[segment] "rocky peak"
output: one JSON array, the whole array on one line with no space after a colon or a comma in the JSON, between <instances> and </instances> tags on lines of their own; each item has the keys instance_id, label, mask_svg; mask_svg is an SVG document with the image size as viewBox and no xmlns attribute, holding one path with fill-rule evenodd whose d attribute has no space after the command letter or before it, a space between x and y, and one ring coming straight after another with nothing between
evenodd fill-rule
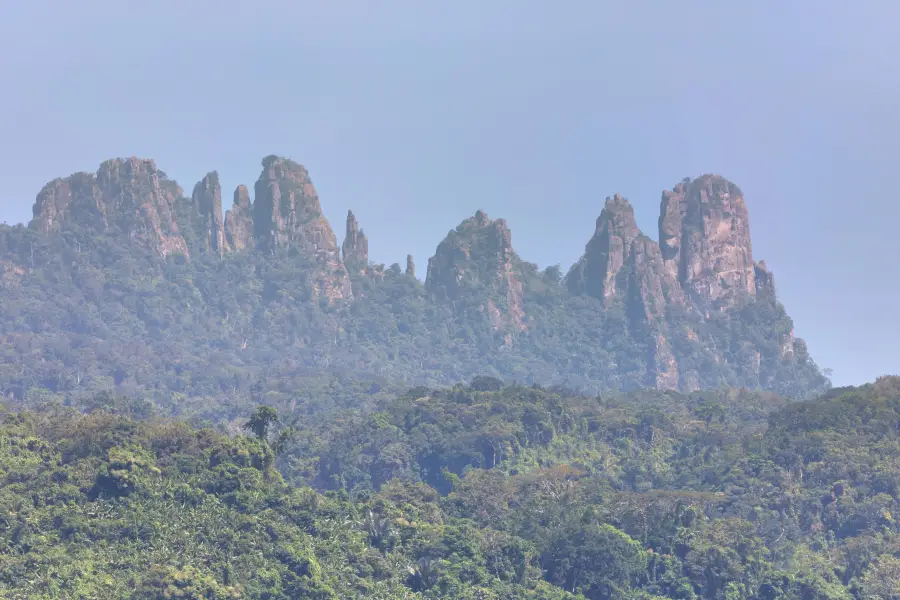
<instances>
[{"instance_id":1,"label":"rocky peak","mask_svg":"<svg viewBox=\"0 0 900 600\"><path fill-rule=\"evenodd\" d=\"M755 273L750 235L748 211L741 191L736 185L717 175L705 175L694 180L685 180L672 190L662 194L659 222L659 242L667 270L680 281L685 290L704 305L730 306L741 293L756 295Z\"/></svg>"},{"instance_id":2,"label":"rocky peak","mask_svg":"<svg viewBox=\"0 0 900 600\"><path fill-rule=\"evenodd\" d=\"M566 276L566 283L572 293L589 295L607 301L621 291L621 282L617 282L617 277L630 256L632 242L640 235L634 216L634 211L628 200L617 194L607 198L601 213L596 222L595 233L586 246L584 255Z\"/></svg>"},{"instance_id":3,"label":"rocky peak","mask_svg":"<svg viewBox=\"0 0 900 600\"><path fill-rule=\"evenodd\" d=\"M252 246L253 240L253 209L248 188L244 185L238 185L233 194L233 205L231 210L227 211L224 218L224 225L227 246L234 251L240 251Z\"/></svg>"},{"instance_id":4,"label":"rocky peak","mask_svg":"<svg viewBox=\"0 0 900 600\"><path fill-rule=\"evenodd\" d=\"M368 264L368 242L364 232L360 228L354 213L350 209L347 216L345 237L342 246L343 261L348 267L351 265L358 269L365 269Z\"/></svg>"},{"instance_id":5,"label":"rocky peak","mask_svg":"<svg viewBox=\"0 0 900 600\"><path fill-rule=\"evenodd\" d=\"M258 247L269 252L281 250L295 250L318 264L320 275L315 287L317 293L322 293L331 300L352 297L351 286L346 269L341 261L335 235L328 221L324 217L316 190L305 167L288 159L272 155L262 159L263 170L255 185L255 198L252 206L254 236Z\"/></svg>"},{"instance_id":6,"label":"rocky peak","mask_svg":"<svg viewBox=\"0 0 900 600\"><path fill-rule=\"evenodd\" d=\"M194 186L192 195L193 217L199 219L203 236L203 246L205 251L217 253L220 257L230 249L225 230L224 217L222 207L221 188L217 171L212 171Z\"/></svg>"},{"instance_id":7,"label":"rocky peak","mask_svg":"<svg viewBox=\"0 0 900 600\"><path fill-rule=\"evenodd\" d=\"M478 210L474 216L465 220L440 243L434 256L429 259L425 288L438 298L454 301L460 298L464 293L483 292L487 302L481 307L488 312L495 329L504 329L508 326L524 330L523 286L517 273L517 265L520 261L511 244L511 233L504 219L491 220L485 212Z\"/></svg>"},{"instance_id":8,"label":"rocky peak","mask_svg":"<svg viewBox=\"0 0 900 600\"><path fill-rule=\"evenodd\" d=\"M30 226L43 232L57 232L72 220L104 231L107 226L105 210L106 206L96 186L95 174L82 172L74 174L66 178L58 178L46 184L39 194L33 207L33 219Z\"/></svg>"},{"instance_id":9,"label":"rocky peak","mask_svg":"<svg viewBox=\"0 0 900 600\"><path fill-rule=\"evenodd\" d=\"M33 210L34 217L31 226L41 231L58 231L72 225L87 227L100 231L114 229L140 244L150 248L164 256L173 253L188 254L187 245L179 232L176 220L176 203L183 195L182 190L157 169L154 161L133 157L128 159L116 159L105 161L96 174L78 173L64 179L58 179L46 185L37 197Z\"/></svg>"},{"instance_id":10,"label":"rocky peak","mask_svg":"<svg viewBox=\"0 0 900 600\"><path fill-rule=\"evenodd\" d=\"M416 273L416 268L412 254L407 254L405 274L411 277L415 277Z\"/></svg>"}]
</instances>

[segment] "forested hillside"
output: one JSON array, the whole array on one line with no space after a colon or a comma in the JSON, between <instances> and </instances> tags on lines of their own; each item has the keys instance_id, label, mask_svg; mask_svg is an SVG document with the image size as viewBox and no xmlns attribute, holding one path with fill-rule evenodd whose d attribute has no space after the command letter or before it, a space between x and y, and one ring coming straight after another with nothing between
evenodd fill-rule
<instances>
[{"instance_id":1,"label":"forested hillside","mask_svg":"<svg viewBox=\"0 0 900 600\"><path fill-rule=\"evenodd\" d=\"M150 404L108 396L97 398L83 415L63 406L3 413L0 442L0 597L15 599L99 598L284 599L304 598L639 599L712 599L887 600L900 595L897 488L899 482L900 378L885 377L865 387L836 389L816 400L796 404L765 392L729 391L683 394L653 391L582 396L538 387L504 386L489 377L444 390L420 388L376 401L370 411L340 408L331 420L304 418L262 405L240 419L244 434L230 436L153 416Z\"/></svg>"},{"instance_id":2,"label":"forested hillside","mask_svg":"<svg viewBox=\"0 0 900 600\"><path fill-rule=\"evenodd\" d=\"M413 257L387 267L369 260L367 236L351 211L339 244L306 169L289 159L267 156L255 186L237 186L231 210L224 211L218 173L203 176L189 196L149 159L117 159L47 184L36 198L32 223L0 229L0 597L14 599L359 599L596 600L852 600L900 598L900 546L895 539L900 379L887 377L862 388L831 389L777 298L774 276L752 253L747 205L738 186L714 174L686 180L661 195L658 242L638 231L630 202L618 194L605 199L583 255L569 270L530 264L515 252L507 223L478 211L441 240L421 280Z\"/></svg>"},{"instance_id":3,"label":"forested hillside","mask_svg":"<svg viewBox=\"0 0 900 600\"><path fill-rule=\"evenodd\" d=\"M0 227L0 393L18 402L88 402L101 391L143 398L173 413L232 419L257 402L311 405L318 408L372 402L413 385L452 385L482 374L524 384L559 385L591 394L606 390L658 389L688 391L733 387L767 390L795 398L811 397L829 386L776 296L773 274L752 256L747 208L740 189L717 175L686 180L662 195L658 243L638 231L630 203L618 194L598 203L598 226L581 259L565 274L559 267L538 268L516 254L506 222L478 212L447 235L430 259L423 284L411 256L404 269L370 262L367 238L351 212L341 245L328 222L306 169L287 159L268 156L253 190L238 186L231 210L223 212L218 174L210 172L188 195L150 160L118 159L105 162L96 173L81 173L47 183L34 204L34 219L28 226Z\"/></svg>"}]
</instances>

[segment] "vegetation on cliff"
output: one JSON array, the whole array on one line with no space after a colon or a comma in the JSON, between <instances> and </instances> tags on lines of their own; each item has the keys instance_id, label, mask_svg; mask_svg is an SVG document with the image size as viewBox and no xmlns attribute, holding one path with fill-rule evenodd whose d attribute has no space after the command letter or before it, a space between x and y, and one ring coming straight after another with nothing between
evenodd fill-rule
<instances>
[{"instance_id":1,"label":"vegetation on cliff","mask_svg":"<svg viewBox=\"0 0 900 600\"><path fill-rule=\"evenodd\" d=\"M558 267L540 269L516 255L506 223L479 212L450 233L431 258L425 283L417 281L411 256L406 269L369 263L366 239L353 215L348 215L347 238L339 247L306 169L288 159L266 156L253 201L244 185L234 191L234 206L223 216L218 174L210 173L197 184L191 199L150 160L107 160L96 175L83 173L51 182L39 193L31 226L0 227L0 393L17 401L87 402L101 390L142 397L174 413L235 418L254 401L315 403L370 402L388 390L399 391L411 385L452 385L482 374L525 384L560 385L592 394L611 389L712 389L726 386L768 390L796 398L810 397L829 386L801 340L793 338L791 321L775 296L772 274L752 259L746 207L738 189L720 178L704 177L665 193L660 228L664 248L638 231L630 204L620 196L608 200L583 257L565 278Z\"/></svg>"}]
</instances>

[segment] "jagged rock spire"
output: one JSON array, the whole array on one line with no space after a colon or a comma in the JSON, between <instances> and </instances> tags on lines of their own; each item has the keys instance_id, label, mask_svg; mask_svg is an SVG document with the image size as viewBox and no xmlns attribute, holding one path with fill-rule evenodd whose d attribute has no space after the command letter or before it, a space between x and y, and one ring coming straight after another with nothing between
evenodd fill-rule
<instances>
[{"instance_id":1,"label":"jagged rock spire","mask_svg":"<svg viewBox=\"0 0 900 600\"><path fill-rule=\"evenodd\" d=\"M45 232L62 230L67 225L76 223L99 231L105 231L113 226L135 242L151 249L163 256L171 254L189 254L186 242L180 234L176 218L176 203L183 195L183 191L162 172L158 170L153 160L133 158L108 160L101 164L96 174L80 173L48 183L38 195L34 206L31 227Z\"/></svg>"},{"instance_id":2,"label":"jagged rock spire","mask_svg":"<svg viewBox=\"0 0 900 600\"><path fill-rule=\"evenodd\" d=\"M196 184L192 192L193 218L199 218L204 234L204 251L217 253L221 256L230 249L225 233L224 218L222 210L221 188L217 171L212 171Z\"/></svg>"},{"instance_id":3,"label":"jagged rock spire","mask_svg":"<svg viewBox=\"0 0 900 600\"><path fill-rule=\"evenodd\" d=\"M750 232L748 211L741 190L734 184L718 175L704 175L694 180L686 179L672 190L662 193L659 222L659 243L667 269L695 299L703 304L714 304L727 307L742 293L756 295L755 273Z\"/></svg>"},{"instance_id":4,"label":"jagged rock spire","mask_svg":"<svg viewBox=\"0 0 900 600\"><path fill-rule=\"evenodd\" d=\"M253 243L253 209L248 188L244 185L237 185L233 195L233 206L225 215L224 221L227 245L234 251L240 251L252 247Z\"/></svg>"},{"instance_id":5,"label":"jagged rock spire","mask_svg":"<svg viewBox=\"0 0 900 600\"><path fill-rule=\"evenodd\" d=\"M368 264L368 242L364 232L360 228L357 220L352 210L349 210L347 215L346 224L346 232L342 247L343 260L346 265L353 265L358 268L365 268Z\"/></svg>"},{"instance_id":6,"label":"jagged rock spire","mask_svg":"<svg viewBox=\"0 0 900 600\"><path fill-rule=\"evenodd\" d=\"M296 252L316 264L313 288L316 295L322 294L331 300L352 297L352 290L348 274L342 261L334 232L322 212L317 192L305 168L292 160L270 154L262 160L263 170L255 185L255 197L252 206L254 238L258 249L272 253L285 250Z\"/></svg>"},{"instance_id":7,"label":"jagged rock spire","mask_svg":"<svg viewBox=\"0 0 900 600\"><path fill-rule=\"evenodd\" d=\"M407 254L405 274L411 277L415 277L416 273L416 268L412 254Z\"/></svg>"},{"instance_id":8,"label":"jagged rock spire","mask_svg":"<svg viewBox=\"0 0 900 600\"><path fill-rule=\"evenodd\" d=\"M632 242L640 233L635 220L634 211L628 200L617 194L611 197L606 198L604 206L597 220L594 235L586 246L584 255L568 273L566 279L567 286L572 293L589 295L600 299L607 300L615 296L622 286L616 279L630 255Z\"/></svg>"},{"instance_id":9,"label":"jagged rock spire","mask_svg":"<svg viewBox=\"0 0 900 600\"><path fill-rule=\"evenodd\" d=\"M438 299L454 301L468 292L476 291L486 293L485 303L482 307L489 315L494 328L500 330L510 327L521 330L525 328L524 293L517 266L521 262L511 246L511 233L504 219L492 220L480 209L474 216L465 220L440 243L434 255L429 260L425 286Z\"/></svg>"}]
</instances>

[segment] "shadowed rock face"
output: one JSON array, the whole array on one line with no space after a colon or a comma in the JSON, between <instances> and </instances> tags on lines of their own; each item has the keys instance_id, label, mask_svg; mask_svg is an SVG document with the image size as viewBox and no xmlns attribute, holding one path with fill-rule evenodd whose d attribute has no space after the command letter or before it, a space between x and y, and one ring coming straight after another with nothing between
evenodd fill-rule
<instances>
[{"instance_id":1,"label":"shadowed rock face","mask_svg":"<svg viewBox=\"0 0 900 600\"><path fill-rule=\"evenodd\" d=\"M472 217L465 220L440 243L434 256L429 259L425 288L438 298L453 301L474 290L484 292L485 303L482 307L489 315L495 329L513 328L521 330L525 328L524 296L522 283L517 271L518 258L511 245L511 233L504 219L491 220L483 211L479 211Z\"/></svg>"},{"instance_id":2,"label":"shadowed rock face","mask_svg":"<svg viewBox=\"0 0 900 600\"><path fill-rule=\"evenodd\" d=\"M617 195L606 199L604 207L596 223L595 233L586 246L585 253L567 275L567 286L572 293L590 295L608 302L618 293L623 291L624 283L617 280L619 275L629 258L633 241L640 233L636 224L633 208L624 197Z\"/></svg>"},{"instance_id":3,"label":"shadowed rock face","mask_svg":"<svg viewBox=\"0 0 900 600\"><path fill-rule=\"evenodd\" d=\"M222 206L221 189L218 174L214 171L207 174L193 189L192 198L194 217L199 218L202 226L204 251L213 252L221 256L230 249L225 230L224 218Z\"/></svg>"},{"instance_id":4,"label":"shadowed rock face","mask_svg":"<svg viewBox=\"0 0 900 600\"><path fill-rule=\"evenodd\" d=\"M366 235L360 228L357 220L352 211L348 211L345 236L342 246L343 262L348 266L361 271L365 270L368 265L369 256L368 251L368 243Z\"/></svg>"},{"instance_id":5,"label":"shadowed rock face","mask_svg":"<svg viewBox=\"0 0 900 600\"><path fill-rule=\"evenodd\" d=\"M225 215L224 222L227 245L232 251L240 251L253 246L253 226L252 205L248 188L243 185L238 185L233 195L233 206Z\"/></svg>"},{"instance_id":6,"label":"shadowed rock face","mask_svg":"<svg viewBox=\"0 0 900 600\"><path fill-rule=\"evenodd\" d=\"M71 223L105 232L113 228L137 243L154 250L163 256L175 253L188 255L187 245L180 234L176 220L176 203L183 195L182 190L157 169L154 161L135 158L108 160L101 165L96 175L81 173L49 182L39 194L33 209L32 227L44 232L59 231Z\"/></svg>"},{"instance_id":7,"label":"shadowed rock face","mask_svg":"<svg viewBox=\"0 0 900 600\"><path fill-rule=\"evenodd\" d=\"M703 306L727 307L733 304L741 294L756 295L755 275L748 212L742 193L738 187L720 176L705 175L697 179L683 182L670 191L663 193L659 221L660 246L667 270L678 279L686 291Z\"/></svg>"}]
</instances>

